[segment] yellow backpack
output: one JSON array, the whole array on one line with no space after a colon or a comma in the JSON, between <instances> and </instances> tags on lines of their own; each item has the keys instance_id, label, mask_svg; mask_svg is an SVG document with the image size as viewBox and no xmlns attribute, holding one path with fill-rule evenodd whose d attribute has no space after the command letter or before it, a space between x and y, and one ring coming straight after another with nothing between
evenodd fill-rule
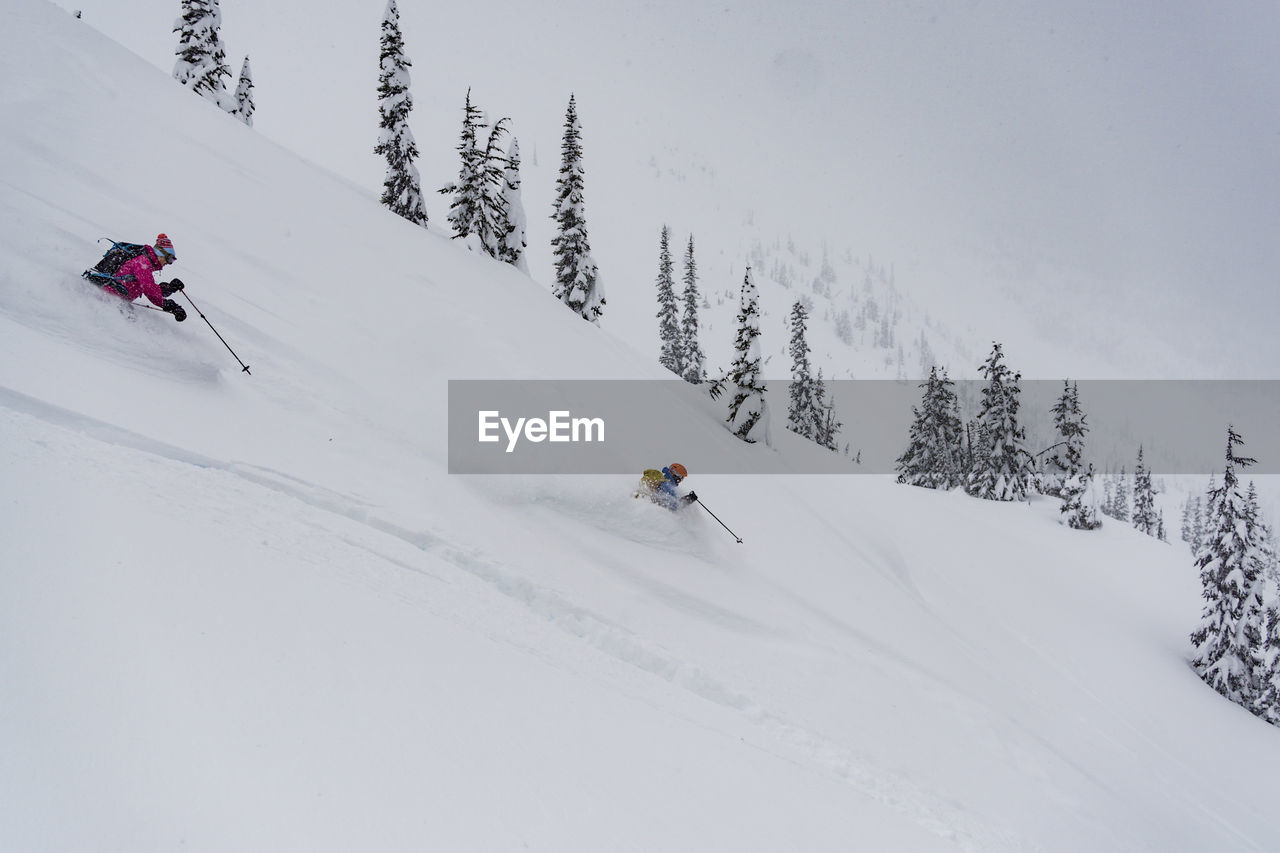
<instances>
[{"instance_id":1,"label":"yellow backpack","mask_svg":"<svg viewBox=\"0 0 1280 853\"><path fill-rule=\"evenodd\" d=\"M646 469L643 474L636 492L634 498L647 497L651 499L657 492L659 488L664 482L665 478L661 470L655 469Z\"/></svg>"}]
</instances>

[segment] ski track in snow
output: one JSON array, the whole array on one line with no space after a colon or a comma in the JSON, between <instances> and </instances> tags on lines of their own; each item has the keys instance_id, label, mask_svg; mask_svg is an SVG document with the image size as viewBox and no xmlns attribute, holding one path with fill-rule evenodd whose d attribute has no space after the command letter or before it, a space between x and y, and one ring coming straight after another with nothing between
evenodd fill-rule
<instances>
[{"instance_id":1,"label":"ski track in snow","mask_svg":"<svg viewBox=\"0 0 1280 853\"><path fill-rule=\"evenodd\" d=\"M655 644L484 556L482 552L459 546L438 533L406 527L380 518L368 502L263 466L214 459L60 407L0 385L0 406L107 444L127 448L196 467L231 474L255 486L290 497L310 507L345 518L441 558L527 609L530 613L615 660L659 678L706 701L740 714L764 735L749 746L788 761L816 766L866 797L888 807L964 851L1036 851L1042 849L1013 832L987 825L962 806L937 797L903 776L877 766L873 758L793 722L763 706L701 668L679 658ZM656 589L653 594L662 599L683 598L681 608L718 623L744 630L764 629L728 612L712 612L688 602L688 597L674 590ZM345 541L400 568L420 574L432 573L343 537Z\"/></svg>"}]
</instances>

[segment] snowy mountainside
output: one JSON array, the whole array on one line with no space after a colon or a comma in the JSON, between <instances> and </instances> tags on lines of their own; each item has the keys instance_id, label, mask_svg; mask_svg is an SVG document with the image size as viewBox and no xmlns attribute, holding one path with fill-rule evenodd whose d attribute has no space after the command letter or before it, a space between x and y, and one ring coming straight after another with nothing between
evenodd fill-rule
<instances>
[{"instance_id":1,"label":"snowy mountainside","mask_svg":"<svg viewBox=\"0 0 1280 853\"><path fill-rule=\"evenodd\" d=\"M1209 692L1186 667L1187 633L1199 610L1196 581L1183 553L1114 525L1090 537L1063 528L1052 503L993 505L864 477L700 476L694 459L689 484L746 542L738 546L707 514L670 514L631 497L633 477L458 477L447 474L446 380L462 378L659 378L653 358L567 312L534 281L386 214L368 192L244 128L146 63L43 0L16 0L0 33L0 183L0 679L0 848L38 851L77 849L840 850L967 851L1272 850L1280 844L1266 773L1280 758L1275 730ZM201 320L126 309L87 290L77 274L98 255L98 236L145 240L161 229L173 238L189 294L254 372L247 377ZM711 405L689 430L730 441ZM808 449L778 428L775 453L782 464Z\"/></svg>"},{"instance_id":2,"label":"snowy mountainside","mask_svg":"<svg viewBox=\"0 0 1280 853\"><path fill-rule=\"evenodd\" d=\"M428 210L435 223L444 223L448 201L433 192L459 174L456 148L465 93L492 121L505 116L520 142L530 268L544 288L552 281L551 214L565 106L574 92L583 126L588 227L608 300L604 321L614 335L657 360L655 283L659 229L669 224L675 246L695 235L704 293L738 293L745 265L768 253L768 265L797 266L793 254L770 249L790 243L812 263L809 285L827 246L842 285L861 287L869 267L876 287L892 279L904 312L888 347L836 332L842 310L856 323L869 302L885 308L892 297L887 288L870 300L839 298L813 319L815 362L830 378L923 378L919 363L930 353L955 376L972 376L993 339L1005 342L1013 365L1036 378L1222 376L1231 371L1176 328L1149 323L1146 336L1132 337L1130 316L1109 298L1134 273L1130 267L1099 278L1090 244L1073 246L1064 258L1026 260L1011 233L974 234L984 205L995 204L1003 217L1014 207L1001 197L1002 172L961 194L953 171L938 185L924 177L932 169L955 169L945 154L961 156L1000 124L971 129L973 140L946 149L917 138L929 151L925 159L886 155L874 127L895 124L901 109L923 109L931 121L952 113L956 94L943 84L947 110L929 109L925 96L908 105L892 103L893 89L829 103L840 91L829 50L851 57L876 54L899 36L896 6L875 10L853 30L863 47L855 51L820 29L825 10L790 16L769 8L655 3L632 14L618 6L575 3L552 16L502 0L476 6L401 10L408 54L413 59L413 127ZM355 4L298 22L286 3L237 4L224 2L223 33L231 61L246 52L255 58L258 133L286 144L377 195L384 166L373 153L378 14ZM107 32L166 73L173 63L172 11L165 0L85 0L83 24ZM761 330L772 379L788 376L786 317L798 293L757 274L762 311L775 319ZM713 363L726 363L733 339L732 308L713 301L703 344ZM763 38L759 27L777 17L809 20L804 46L768 43L795 37L788 25ZM932 17L966 29L995 11L983 7ZM1049 223L1024 241L1029 247L1073 233ZM502 32L479 34L469 17L508 21ZM1092 294L1084 317L1061 294ZM899 58L851 77L891 75ZM592 47L584 53L556 49L565 39ZM846 274L838 260L850 253L859 260ZM812 110L825 103L831 114L816 124ZM941 24L920 33L932 47ZM1113 181L1095 192L1125 190ZM857 127L847 140L838 128Z\"/></svg>"}]
</instances>

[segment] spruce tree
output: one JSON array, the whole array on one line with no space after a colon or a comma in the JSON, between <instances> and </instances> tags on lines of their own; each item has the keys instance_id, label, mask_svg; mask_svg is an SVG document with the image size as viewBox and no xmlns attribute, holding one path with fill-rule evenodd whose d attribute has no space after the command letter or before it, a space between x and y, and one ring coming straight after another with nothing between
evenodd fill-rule
<instances>
[{"instance_id":1,"label":"spruce tree","mask_svg":"<svg viewBox=\"0 0 1280 853\"><path fill-rule=\"evenodd\" d=\"M249 57L245 56L243 63L237 87L234 97L235 107L232 113L250 128L253 124L252 116L256 109L252 94L254 86L252 79Z\"/></svg>"},{"instance_id":2,"label":"spruce tree","mask_svg":"<svg viewBox=\"0 0 1280 853\"><path fill-rule=\"evenodd\" d=\"M950 489L964 482L962 441L963 437L958 400L953 389L955 383L948 378L945 369L940 372L936 366L932 366L927 380L920 386L923 390L921 405L913 408L914 419L909 434L909 446L896 463L898 483L937 489Z\"/></svg>"},{"instance_id":3,"label":"spruce tree","mask_svg":"<svg viewBox=\"0 0 1280 853\"><path fill-rule=\"evenodd\" d=\"M820 431L823 414L816 396L815 384L809 359L810 349L806 339L808 314L802 302L795 301L790 318L791 329L790 352L792 359L792 378L789 387L788 429L810 440L816 440Z\"/></svg>"},{"instance_id":4,"label":"spruce tree","mask_svg":"<svg viewBox=\"0 0 1280 853\"><path fill-rule=\"evenodd\" d=\"M697 283L697 268L695 259L693 235L690 235L684 258L683 293L683 311L681 319L681 346L684 357L683 377L686 381L697 384L706 380L705 358L699 342L699 302L700 296Z\"/></svg>"},{"instance_id":5,"label":"spruce tree","mask_svg":"<svg viewBox=\"0 0 1280 853\"><path fill-rule=\"evenodd\" d=\"M1060 494L1062 486L1069 478L1080 472L1083 464L1083 446L1088 429L1085 416L1080 408L1078 386L1065 380L1063 393L1052 409L1058 442L1046 463L1042 486L1043 493L1056 496Z\"/></svg>"},{"instance_id":6,"label":"spruce tree","mask_svg":"<svg viewBox=\"0 0 1280 853\"><path fill-rule=\"evenodd\" d=\"M1142 447L1140 445L1134 476L1133 509L1132 523L1134 527L1150 536L1157 536L1159 524L1154 502L1154 493L1150 473L1144 463Z\"/></svg>"},{"instance_id":7,"label":"spruce tree","mask_svg":"<svg viewBox=\"0 0 1280 853\"><path fill-rule=\"evenodd\" d=\"M381 203L393 212L415 224L427 225L428 219L421 192L419 174L414 162L418 156L415 140L408 124L408 116L412 108L412 99L409 92L411 63L405 55L396 0L388 0L381 27L379 88L380 135L374 152L385 157L387 165Z\"/></svg>"},{"instance_id":8,"label":"spruce tree","mask_svg":"<svg viewBox=\"0 0 1280 853\"><path fill-rule=\"evenodd\" d=\"M1260 619L1260 642L1251 654L1255 691L1250 710L1271 724L1280 726L1280 592L1273 576L1268 584L1268 593Z\"/></svg>"},{"instance_id":9,"label":"spruce tree","mask_svg":"<svg viewBox=\"0 0 1280 853\"><path fill-rule=\"evenodd\" d=\"M987 361L979 370L987 380L978 417L986 452L977 457L982 461L970 475L968 486L970 494L984 499L1003 501L1021 500L1026 497L1030 478L1028 457L1023 447L1025 432L1018 422L1018 411L1020 404L1020 374L1012 372L1004 363L1001 345L996 342Z\"/></svg>"},{"instance_id":10,"label":"spruce tree","mask_svg":"<svg viewBox=\"0 0 1280 853\"><path fill-rule=\"evenodd\" d=\"M1272 546L1269 526L1262 517L1255 487L1251 481L1246 498L1246 507L1249 515L1250 549L1252 572L1245 600L1245 609L1240 630L1244 645L1248 648L1250 673L1242 704L1256 714L1275 723L1280 714L1280 706L1275 704L1276 655L1276 609L1280 604L1277 600L1276 555Z\"/></svg>"},{"instance_id":11,"label":"spruce tree","mask_svg":"<svg viewBox=\"0 0 1280 853\"><path fill-rule=\"evenodd\" d=\"M231 77L220 35L221 19L219 0L181 0L181 12L172 29L179 35L179 43L175 52L178 58L173 69L173 77L181 84L224 109L235 106L229 103L224 78Z\"/></svg>"},{"instance_id":12,"label":"spruce tree","mask_svg":"<svg viewBox=\"0 0 1280 853\"><path fill-rule=\"evenodd\" d=\"M656 281L658 310L656 316L659 322L659 339L660 345L659 364L679 376L683 374L684 360L679 322L678 306L674 290L673 263L670 251L668 227L664 225L660 233L659 262L658 276Z\"/></svg>"},{"instance_id":13,"label":"spruce tree","mask_svg":"<svg viewBox=\"0 0 1280 853\"><path fill-rule=\"evenodd\" d=\"M1125 522L1130 521L1130 490L1126 468L1122 465L1115 481L1114 492L1110 515L1118 521Z\"/></svg>"},{"instance_id":14,"label":"spruce tree","mask_svg":"<svg viewBox=\"0 0 1280 853\"><path fill-rule=\"evenodd\" d=\"M1203 541L1204 535L1205 516L1204 503L1200 496L1196 496L1193 500L1190 534L1188 541L1193 554L1197 553Z\"/></svg>"},{"instance_id":15,"label":"spruce tree","mask_svg":"<svg viewBox=\"0 0 1280 853\"><path fill-rule=\"evenodd\" d=\"M556 271L554 295L586 320L598 324L606 301L596 264L592 258L586 226L583 196L584 186L584 171L582 163L581 130L577 114L575 98L571 95L566 114L562 147L562 156L552 217L557 226L557 233L552 242Z\"/></svg>"},{"instance_id":16,"label":"spruce tree","mask_svg":"<svg viewBox=\"0 0 1280 853\"><path fill-rule=\"evenodd\" d=\"M465 239L473 234L480 235L485 231L482 222L485 203L486 181L485 151L481 149L478 141L479 129L485 126L482 111L471 103L471 90L467 89L461 135L457 149L460 161L458 181L449 184L439 190L440 194L453 196L447 218L451 225L454 239Z\"/></svg>"},{"instance_id":17,"label":"spruce tree","mask_svg":"<svg viewBox=\"0 0 1280 853\"><path fill-rule=\"evenodd\" d=\"M1255 490L1251 484L1247 502L1255 519L1256 554L1259 565L1254 587L1249 598L1250 625L1246 630L1246 637L1250 647L1250 657L1252 692L1249 708L1253 713L1275 725L1280 725L1280 576L1277 572L1277 557L1270 526L1261 518Z\"/></svg>"},{"instance_id":18,"label":"spruce tree","mask_svg":"<svg viewBox=\"0 0 1280 853\"><path fill-rule=\"evenodd\" d=\"M838 435L843 424L834 417L834 403L829 399L820 368L814 382L814 394L816 409L816 434L813 440L821 446L833 451L839 452Z\"/></svg>"},{"instance_id":19,"label":"spruce tree","mask_svg":"<svg viewBox=\"0 0 1280 853\"><path fill-rule=\"evenodd\" d=\"M527 274L529 270L525 252L527 246L526 237L527 219L521 196L520 158L518 140L513 138L507 153L502 185L502 209L505 215L506 225L506 232L501 244L500 259Z\"/></svg>"},{"instance_id":20,"label":"spruce tree","mask_svg":"<svg viewBox=\"0 0 1280 853\"><path fill-rule=\"evenodd\" d=\"M771 445L770 414L765 396L766 385L761 376L761 366L758 291L749 266L745 274L740 296L740 310L736 318L738 329L734 347L735 355L727 380L733 394L729 404L727 422L734 435L749 443L760 441Z\"/></svg>"},{"instance_id":21,"label":"spruce tree","mask_svg":"<svg viewBox=\"0 0 1280 853\"><path fill-rule=\"evenodd\" d=\"M1093 465L1071 472L1063 483L1060 490L1061 503L1060 512L1067 516L1067 525L1073 529L1092 530L1101 527L1093 496Z\"/></svg>"},{"instance_id":22,"label":"spruce tree","mask_svg":"<svg viewBox=\"0 0 1280 853\"><path fill-rule=\"evenodd\" d=\"M1205 603L1200 624L1191 635L1194 652L1193 667L1203 680L1221 694L1235 702L1248 706L1255 695L1253 652L1244 628L1256 617L1254 602L1258 571L1262 571L1263 559L1257 551L1258 535L1256 514L1241 490L1237 471L1256 461L1237 454L1237 447L1244 443L1233 428L1229 426L1223 483L1208 495L1207 527L1205 539L1196 557Z\"/></svg>"},{"instance_id":23,"label":"spruce tree","mask_svg":"<svg viewBox=\"0 0 1280 853\"><path fill-rule=\"evenodd\" d=\"M508 163L503 147L503 138L508 132L506 125L511 119L504 117L491 126L483 156L483 174L478 237L484 252L495 259L502 259L506 240L510 227L509 214L506 202L506 175Z\"/></svg>"}]
</instances>

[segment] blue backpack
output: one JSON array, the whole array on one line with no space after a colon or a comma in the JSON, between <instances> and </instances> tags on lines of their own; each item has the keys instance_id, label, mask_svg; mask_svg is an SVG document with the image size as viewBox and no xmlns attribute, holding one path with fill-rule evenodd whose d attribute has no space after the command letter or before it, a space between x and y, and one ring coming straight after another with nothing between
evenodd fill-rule
<instances>
[{"instance_id":1,"label":"blue backpack","mask_svg":"<svg viewBox=\"0 0 1280 853\"><path fill-rule=\"evenodd\" d=\"M119 269L128 261L144 253L147 247L145 244L137 244L117 242L109 238L101 238L107 240L113 244L96 265L82 273L82 277L99 286L112 288L122 296L127 296L127 291L120 282L127 280L117 276Z\"/></svg>"}]
</instances>

